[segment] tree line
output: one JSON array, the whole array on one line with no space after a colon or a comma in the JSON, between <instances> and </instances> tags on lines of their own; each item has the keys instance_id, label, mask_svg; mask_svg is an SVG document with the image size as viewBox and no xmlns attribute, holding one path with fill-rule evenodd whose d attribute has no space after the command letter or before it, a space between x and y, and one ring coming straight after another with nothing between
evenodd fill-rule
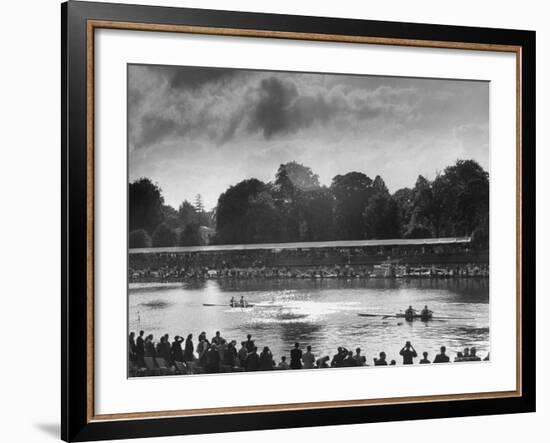
<instances>
[{"instance_id":1,"label":"tree line","mask_svg":"<svg viewBox=\"0 0 550 443\"><path fill-rule=\"evenodd\" d=\"M472 236L476 247L484 248L488 246L489 232L489 175L475 160L457 160L455 164L446 168L431 181L420 175L412 188L402 188L391 194L379 174L373 179L361 172L355 171L333 177L330 186L321 185L318 176L308 167L294 161L280 165L272 181L266 183L255 178L246 179L230 187L220 195L215 210L206 212L199 194L193 204L187 201L182 202L177 210L165 204L160 187L144 177L129 184L130 247L200 245L206 243L200 229L215 228L215 233L209 242L216 244L237 244L283 242L435 237L458 236Z\"/></svg>"}]
</instances>

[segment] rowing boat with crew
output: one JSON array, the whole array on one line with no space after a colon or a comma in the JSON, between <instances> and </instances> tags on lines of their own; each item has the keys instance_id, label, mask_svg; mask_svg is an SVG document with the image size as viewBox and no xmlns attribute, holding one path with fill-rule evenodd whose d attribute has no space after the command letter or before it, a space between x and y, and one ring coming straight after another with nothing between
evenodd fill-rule
<instances>
[{"instance_id":1,"label":"rowing boat with crew","mask_svg":"<svg viewBox=\"0 0 550 443\"><path fill-rule=\"evenodd\" d=\"M473 317L465 317L443 316L434 316L433 311L429 310L427 306L419 313L410 306L405 312L395 313L396 314L375 313L359 313L358 315L362 317L379 317L383 319L392 318L402 318L409 322L412 322L416 320L420 320L426 322L433 320L473 320Z\"/></svg>"}]
</instances>

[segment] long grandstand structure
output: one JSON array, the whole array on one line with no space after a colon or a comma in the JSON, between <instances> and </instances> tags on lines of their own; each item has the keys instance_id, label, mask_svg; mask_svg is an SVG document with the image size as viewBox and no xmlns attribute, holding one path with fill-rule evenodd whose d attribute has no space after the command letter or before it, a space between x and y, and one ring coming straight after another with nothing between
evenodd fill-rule
<instances>
[{"instance_id":1,"label":"long grandstand structure","mask_svg":"<svg viewBox=\"0 0 550 443\"><path fill-rule=\"evenodd\" d=\"M320 268L324 274L332 274L341 268L352 268L354 273L365 275L371 275L374 269L384 264L456 270L472 266L487 269L489 262L488 251L478 250L472 247L470 236L446 238L360 240L232 245L216 245L177 247L129 249L129 273L138 280L145 276L168 275L211 275L259 272L265 275L265 269L284 270L285 274L294 272L315 274Z\"/></svg>"},{"instance_id":2,"label":"long grandstand structure","mask_svg":"<svg viewBox=\"0 0 550 443\"><path fill-rule=\"evenodd\" d=\"M365 248L427 246L471 244L471 237L445 237L443 238L403 239L360 240L326 241L275 243L211 245L199 246L166 247L148 248L137 248L128 250L130 254L165 253L164 254L202 252L206 253L213 252L237 251L272 250L305 250L339 248Z\"/></svg>"}]
</instances>

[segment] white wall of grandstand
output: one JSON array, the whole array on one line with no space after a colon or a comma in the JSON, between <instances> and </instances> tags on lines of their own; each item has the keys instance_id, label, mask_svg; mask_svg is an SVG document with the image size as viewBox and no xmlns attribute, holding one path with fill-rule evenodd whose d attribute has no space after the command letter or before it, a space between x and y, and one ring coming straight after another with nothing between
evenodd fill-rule
<instances>
[{"instance_id":1,"label":"white wall of grandstand","mask_svg":"<svg viewBox=\"0 0 550 443\"><path fill-rule=\"evenodd\" d=\"M180 281L196 278L364 278L489 277L489 251L474 248L469 237L446 238L365 240L289 243L231 245L216 245L181 247L129 249L129 278L131 282L156 281Z\"/></svg>"}]
</instances>

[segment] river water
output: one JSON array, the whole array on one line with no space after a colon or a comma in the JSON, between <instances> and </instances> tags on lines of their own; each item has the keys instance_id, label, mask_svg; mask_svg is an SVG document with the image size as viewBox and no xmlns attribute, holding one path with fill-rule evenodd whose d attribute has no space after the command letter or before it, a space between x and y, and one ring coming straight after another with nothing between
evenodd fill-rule
<instances>
[{"instance_id":1,"label":"river water","mask_svg":"<svg viewBox=\"0 0 550 443\"><path fill-rule=\"evenodd\" d=\"M131 285L129 293L129 331L153 333L156 341L163 334L186 336L193 332L195 346L198 333L206 330L209 340L218 329L224 338L241 342L251 333L260 351L263 346L269 346L277 363L282 355L288 355L296 340L304 347L310 344L316 357L335 354L337 346L344 346L351 350L360 347L369 364L380 351L385 351L389 360L394 359L400 364L398 352L407 340L411 341L419 355L426 350L431 361L441 345L446 346L451 359L463 348L475 346L481 359L486 356L490 346L489 279L465 278L461 279L436 279L394 280L390 279L262 280L214 280L166 285L152 284ZM434 312L434 316L449 317L469 317L462 319L406 322L402 319L391 318L359 317L359 313L395 314L406 309L410 305L419 310L426 305ZM261 307L233 308L228 307L232 295L238 301L242 294L249 303L261 304ZM202 303L228 305L208 307Z\"/></svg>"}]
</instances>

